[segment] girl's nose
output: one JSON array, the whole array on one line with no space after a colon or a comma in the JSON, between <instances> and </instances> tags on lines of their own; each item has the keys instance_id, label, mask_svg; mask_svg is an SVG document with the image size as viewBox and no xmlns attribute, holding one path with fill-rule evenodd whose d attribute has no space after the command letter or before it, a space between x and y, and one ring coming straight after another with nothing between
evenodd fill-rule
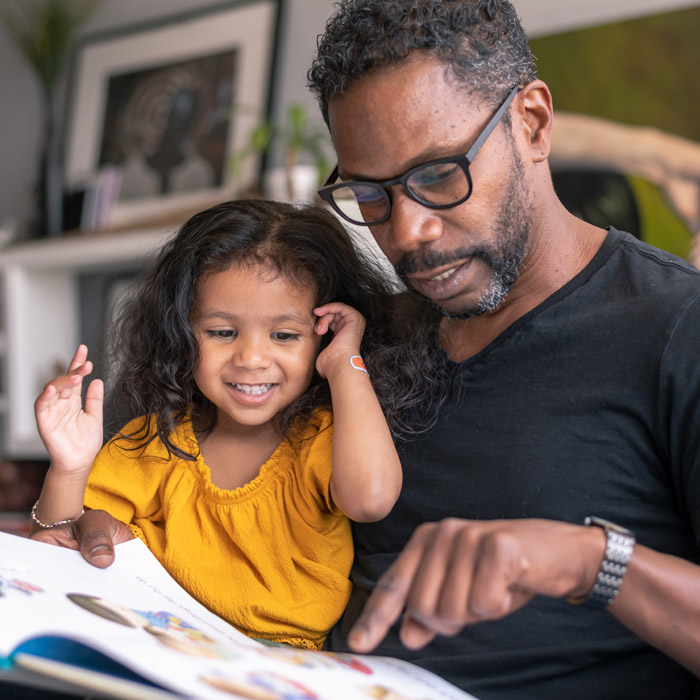
<instances>
[{"instance_id":1,"label":"girl's nose","mask_svg":"<svg viewBox=\"0 0 700 700\"><path fill-rule=\"evenodd\" d=\"M269 344L266 338L254 337L239 337L234 344L234 362L239 366L251 370L259 369L268 367L270 364Z\"/></svg>"}]
</instances>

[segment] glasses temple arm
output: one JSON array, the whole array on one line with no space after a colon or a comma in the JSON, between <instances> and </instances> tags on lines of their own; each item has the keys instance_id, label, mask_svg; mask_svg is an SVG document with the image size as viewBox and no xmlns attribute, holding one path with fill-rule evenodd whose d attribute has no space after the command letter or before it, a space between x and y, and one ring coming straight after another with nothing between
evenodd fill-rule
<instances>
[{"instance_id":1,"label":"glasses temple arm","mask_svg":"<svg viewBox=\"0 0 700 700\"><path fill-rule=\"evenodd\" d=\"M323 188L324 187L334 184L338 177L338 165L336 164L333 170L323 184Z\"/></svg>"},{"instance_id":2,"label":"glasses temple arm","mask_svg":"<svg viewBox=\"0 0 700 700\"><path fill-rule=\"evenodd\" d=\"M521 88L520 86L515 86L498 109L491 118L470 148L465 157L470 164L483 144L499 122L510 105L512 101Z\"/></svg>"}]
</instances>

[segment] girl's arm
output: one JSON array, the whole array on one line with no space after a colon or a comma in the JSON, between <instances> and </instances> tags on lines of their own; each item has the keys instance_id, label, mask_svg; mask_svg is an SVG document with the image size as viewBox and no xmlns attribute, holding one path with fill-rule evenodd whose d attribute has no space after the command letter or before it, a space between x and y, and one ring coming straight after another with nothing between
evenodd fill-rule
<instances>
[{"instance_id":1,"label":"girl's arm","mask_svg":"<svg viewBox=\"0 0 700 700\"><path fill-rule=\"evenodd\" d=\"M331 495L338 508L353 521L368 522L379 520L388 514L398 498L402 483L402 470L392 437L369 377L360 358L360 345L365 325L364 318L354 309L342 303L330 303L314 310L319 317L315 330L320 336L331 330L334 334L333 341L319 354L316 365L319 373L327 379L331 390L334 420L332 455Z\"/></svg>"},{"instance_id":2,"label":"girl's arm","mask_svg":"<svg viewBox=\"0 0 700 700\"><path fill-rule=\"evenodd\" d=\"M83 378L92 371L92 363L87 360L87 347L81 344L72 360L67 373L49 382L35 403L35 416L40 436L49 454L50 464L39 499L32 512L33 518L31 533L59 522L77 519L83 511L84 492L93 462L102 445L103 437L103 403L104 389L101 380L93 380L87 388L84 411L82 406L81 391Z\"/></svg>"}]
</instances>

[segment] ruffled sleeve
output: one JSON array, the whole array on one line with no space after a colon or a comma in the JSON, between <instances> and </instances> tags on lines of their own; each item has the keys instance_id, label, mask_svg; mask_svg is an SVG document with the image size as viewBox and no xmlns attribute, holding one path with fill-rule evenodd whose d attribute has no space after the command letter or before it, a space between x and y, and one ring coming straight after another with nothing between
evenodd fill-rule
<instances>
[{"instance_id":1,"label":"ruffled sleeve","mask_svg":"<svg viewBox=\"0 0 700 700\"><path fill-rule=\"evenodd\" d=\"M159 490L164 470L170 468L170 457L158 439L154 440L144 448L116 435L99 452L91 471L86 490L85 504L88 508L106 510L114 517L127 525L132 525L135 518L146 518L157 521L161 507ZM136 430L143 425L143 418L138 418L126 425L120 432L127 434ZM132 529L133 533L139 537L139 533Z\"/></svg>"},{"instance_id":2,"label":"ruffled sleeve","mask_svg":"<svg viewBox=\"0 0 700 700\"><path fill-rule=\"evenodd\" d=\"M328 513L338 516L342 514L333 501L330 490L330 482L332 471L332 456L333 422L332 413L327 410L318 410L314 414L302 436L292 442L292 446L298 456L295 462L300 489L297 494L299 514L309 523L317 521L320 513Z\"/></svg>"}]
</instances>

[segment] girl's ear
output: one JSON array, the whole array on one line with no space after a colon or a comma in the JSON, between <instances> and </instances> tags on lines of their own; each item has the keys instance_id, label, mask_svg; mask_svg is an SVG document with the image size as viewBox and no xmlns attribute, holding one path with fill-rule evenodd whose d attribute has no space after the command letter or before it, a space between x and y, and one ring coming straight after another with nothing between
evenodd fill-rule
<instances>
[{"instance_id":1,"label":"girl's ear","mask_svg":"<svg viewBox=\"0 0 700 700\"><path fill-rule=\"evenodd\" d=\"M551 135L553 119L553 108L551 94L546 84L540 80L534 80L523 87L516 100L516 109L520 125L527 142L532 162L542 162L549 156L551 145Z\"/></svg>"}]
</instances>

